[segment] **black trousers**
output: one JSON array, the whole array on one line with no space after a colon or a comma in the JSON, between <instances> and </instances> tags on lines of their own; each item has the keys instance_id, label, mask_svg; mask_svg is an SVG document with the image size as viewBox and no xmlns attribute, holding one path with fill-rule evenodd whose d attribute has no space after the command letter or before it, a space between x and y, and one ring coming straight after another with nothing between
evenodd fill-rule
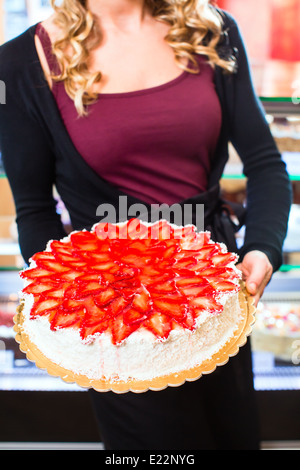
<instances>
[{"instance_id":1,"label":"black trousers","mask_svg":"<svg viewBox=\"0 0 300 470\"><path fill-rule=\"evenodd\" d=\"M131 392L119 395L112 392L101 392L89 391L98 421L100 434L106 450L259 450L259 430L253 382L250 346L249 342L240 349L239 355L230 359L226 365L220 366L211 374L203 376L196 381L186 383L179 387L170 387L161 391L148 391L139 395Z\"/></svg>"}]
</instances>

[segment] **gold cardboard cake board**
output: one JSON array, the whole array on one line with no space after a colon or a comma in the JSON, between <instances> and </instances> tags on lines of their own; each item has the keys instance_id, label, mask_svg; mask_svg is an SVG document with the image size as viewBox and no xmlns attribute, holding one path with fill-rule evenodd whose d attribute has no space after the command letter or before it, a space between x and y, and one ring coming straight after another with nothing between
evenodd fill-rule
<instances>
[{"instance_id":1,"label":"gold cardboard cake board","mask_svg":"<svg viewBox=\"0 0 300 470\"><path fill-rule=\"evenodd\" d=\"M46 370L49 375L60 378L67 383L75 383L81 387L86 388L91 388L100 392L112 391L116 393L134 392L139 393L149 390L157 391L162 390L169 386L179 386L188 381L195 381L205 374L210 374L215 370L217 366L221 366L227 363L230 357L235 356L246 342L248 337L251 333L255 318L255 308L253 298L247 292L243 283L239 294L239 299L241 311L241 320L232 338L215 354L210 359L203 362L198 366L173 374L157 377L150 380L146 380L140 381L136 380L128 381L122 381L94 380L82 375L77 374L53 363L40 352L36 346L32 343L22 327L23 322L22 305L18 308L17 313L14 318L15 325L14 329L16 333L16 340L19 344L20 350L25 353L28 360L34 362L38 368Z\"/></svg>"}]
</instances>

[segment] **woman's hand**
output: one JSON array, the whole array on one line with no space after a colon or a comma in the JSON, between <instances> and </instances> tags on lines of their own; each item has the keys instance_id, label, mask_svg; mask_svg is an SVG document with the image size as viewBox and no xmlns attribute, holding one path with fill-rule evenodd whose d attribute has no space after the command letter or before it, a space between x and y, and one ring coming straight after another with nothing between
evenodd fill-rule
<instances>
[{"instance_id":1,"label":"woman's hand","mask_svg":"<svg viewBox=\"0 0 300 470\"><path fill-rule=\"evenodd\" d=\"M256 306L258 302L263 293L265 288L269 282L273 273L273 269L271 264L266 254L260 251L249 251L245 256L242 262L237 265L237 268L242 271L243 280L245 281L246 288L250 294L254 297L255 304Z\"/></svg>"}]
</instances>

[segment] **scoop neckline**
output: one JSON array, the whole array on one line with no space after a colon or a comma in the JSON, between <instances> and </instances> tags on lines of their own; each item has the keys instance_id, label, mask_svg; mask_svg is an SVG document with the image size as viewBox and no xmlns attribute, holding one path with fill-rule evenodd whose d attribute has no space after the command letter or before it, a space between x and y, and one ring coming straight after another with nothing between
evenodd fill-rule
<instances>
[{"instance_id":1,"label":"scoop neckline","mask_svg":"<svg viewBox=\"0 0 300 470\"><path fill-rule=\"evenodd\" d=\"M117 98L136 96L140 95L149 94L168 88L176 84L182 80L187 76L188 72L184 69L178 76L168 81L161 84L150 87L130 91L118 92L99 92L95 94L100 98L114 98L119 97ZM36 27L34 33L37 34L37 28L40 28L46 36L50 45L51 41L48 31L44 27L41 21L35 25Z\"/></svg>"},{"instance_id":2,"label":"scoop neckline","mask_svg":"<svg viewBox=\"0 0 300 470\"><path fill-rule=\"evenodd\" d=\"M102 92L97 93L98 97L109 98L113 98L117 97L120 98L125 97L123 98L134 96L149 94L168 88L176 84L182 80L187 74L187 73L184 69L178 76L171 80L162 84L150 87L137 90L130 91L124 92L114 92L110 93Z\"/></svg>"}]
</instances>

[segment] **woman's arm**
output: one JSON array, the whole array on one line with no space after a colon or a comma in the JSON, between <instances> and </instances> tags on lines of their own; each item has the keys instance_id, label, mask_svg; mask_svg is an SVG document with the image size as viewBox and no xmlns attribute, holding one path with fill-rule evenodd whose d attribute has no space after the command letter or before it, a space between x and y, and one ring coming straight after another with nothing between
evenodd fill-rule
<instances>
[{"instance_id":1,"label":"woman's arm","mask_svg":"<svg viewBox=\"0 0 300 470\"><path fill-rule=\"evenodd\" d=\"M273 272L277 270L282 262L282 246L286 235L289 213L292 197L291 186L285 164L282 160L272 136L259 100L256 95L253 86L246 51L236 23L232 19L229 33L238 51L238 72L233 76L234 84L234 106L230 124L230 139L237 151L243 163L244 173L247 178L247 209L245 241L240 253L242 260L246 254L257 250L265 254L270 262Z\"/></svg>"},{"instance_id":2,"label":"woman's arm","mask_svg":"<svg viewBox=\"0 0 300 470\"><path fill-rule=\"evenodd\" d=\"M0 79L6 83L6 104L0 106L0 145L5 169L12 191L15 203L19 238L21 252L26 262L35 252L44 250L49 239L58 239L66 235L59 216L56 212L56 202L53 197L53 187L55 180L55 158L51 150L49 139L44 133L42 128L27 111L18 94L18 89L15 84L13 65L11 71L8 61L3 61L2 47L0 53Z\"/></svg>"}]
</instances>

